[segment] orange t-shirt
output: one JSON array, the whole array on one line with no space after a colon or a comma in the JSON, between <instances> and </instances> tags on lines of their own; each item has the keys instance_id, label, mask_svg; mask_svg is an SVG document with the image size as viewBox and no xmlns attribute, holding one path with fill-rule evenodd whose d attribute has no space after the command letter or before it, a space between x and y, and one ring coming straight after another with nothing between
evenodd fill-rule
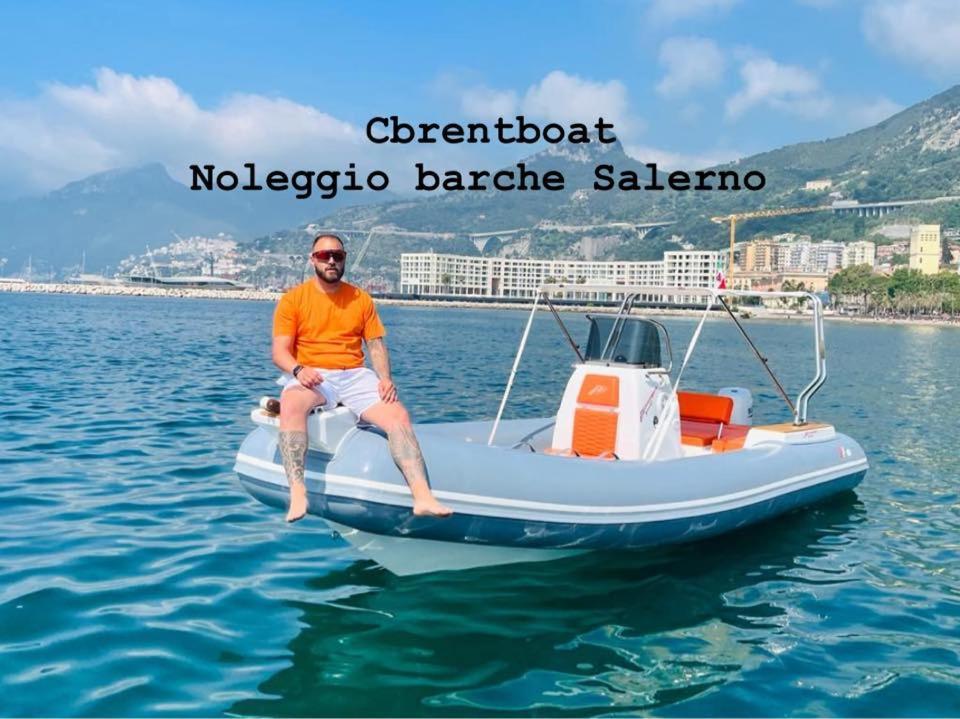
<instances>
[{"instance_id":1,"label":"orange t-shirt","mask_svg":"<svg viewBox=\"0 0 960 719\"><path fill-rule=\"evenodd\" d=\"M287 291L278 302L274 315L273 336L290 336L294 338L293 353L298 363L307 366L328 369L349 369L362 367L364 360L361 340L371 340L385 336L386 332L377 314L372 298L364 291L343 281L336 292L328 293L317 287L312 279Z\"/></svg>"}]
</instances>

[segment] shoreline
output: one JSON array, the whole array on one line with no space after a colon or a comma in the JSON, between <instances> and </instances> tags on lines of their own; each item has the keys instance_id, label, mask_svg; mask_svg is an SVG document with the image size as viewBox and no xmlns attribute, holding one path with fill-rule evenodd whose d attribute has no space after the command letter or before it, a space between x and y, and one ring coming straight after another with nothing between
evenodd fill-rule
<instances>
[{"instance_id":1,"label":"shoreline","mask_svg":"<svg viewBox=\"0 0 960 719\"><path fill-rule=\"evenodd\" d=\"M258 302L277 302L283 293L256 290L170 289L116 285L76 285L61 283L0 283L0 294L47 294L101 296L158 297L189 299L202 299L235 300ZM475 302L468 300L445 300L375 298L378 305L439 308L528 310L532 303ZM960 319L877 317L825 313L824 319L830 321L870 324L947 327L960 327ZM747 321L758 320L795 321L808 319L808 313L752 307L746 308L751 316ZM686 317L699 316L703 310L674 308L645 308L649 314ZM614 308L591 305L560 305L556 310L563 312L609 311Z\"/></svg>"}]
</instances>

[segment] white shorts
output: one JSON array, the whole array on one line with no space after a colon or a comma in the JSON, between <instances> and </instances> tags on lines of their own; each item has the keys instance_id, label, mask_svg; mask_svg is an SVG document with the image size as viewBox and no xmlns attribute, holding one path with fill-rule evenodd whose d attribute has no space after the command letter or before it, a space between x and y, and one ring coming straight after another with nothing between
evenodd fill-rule
<instances>
[{"instance_id":1,"label":"white shorts","mask_svg":"<svg viewBox=\"0 0 960 719\"><path fill-rule=\"evenodd\" d=\"M324 380L312 389L325 398L323 410L331 410L341 403L353 412L358 418L374 405L381 401L379 393L379 380L376 374L367 367L337 370L316 369ZM284 375L283 392L292 387L301 387L300 381L289 375Z\"/></svg>"}]
</instances>

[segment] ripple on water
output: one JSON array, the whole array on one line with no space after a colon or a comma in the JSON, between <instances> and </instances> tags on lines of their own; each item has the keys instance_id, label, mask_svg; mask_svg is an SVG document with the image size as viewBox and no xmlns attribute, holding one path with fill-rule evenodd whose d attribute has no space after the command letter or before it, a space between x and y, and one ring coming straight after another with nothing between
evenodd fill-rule
<instances>
[{"instance_id":1,"label":"ripple on water","mask_svg":"<svg viewBox=\"0 0 960 719\"><path fill-rule=\"evenodd\" d=\"M831 377L811 408L864 444L873 467L856 493L705 544L633 554L588 555L551 563L397 579L360 557L316 520L287 527L277 512L251 501L232 476L233 454L249 427L248 411L259 396L277 392L266 351L272 307L267 304L126 298L0 296L0 364L0 387L30 403L0 409L0 692L8 715L572 715L651 713L679 715L952 715L960 712L960 579L956 559L958 477L954 433L940 429L960 425L960 403L943 400L954 387L960 332L848 325L828 326ZM385 308L396 377L414 416L426 422L493 416L523 325L524 313ZM509 413L534 417L557 402L572 356L546 316L532 326L529 361L520 369ZM779 420L783 405L732 330L712 321L703 332L721 354L711 362L695 356L687 372L691 386L709 390L731 383L728 367L743 373L732 382L753 388L758 422ZM781 354L807 357L809 336L799 325L754 322L750 330L793 392L806 378L807 366L778 361ZM55 359L63 379L38 393L32 368ZM695 324L688 320L669 320L679 356ZM893 392L885 379L890 367L910 367ZM579 337L586 324L571 315L570 324ZM47 317L70 315L72 322L50 325Z\"/></svg>"}]
</instances>

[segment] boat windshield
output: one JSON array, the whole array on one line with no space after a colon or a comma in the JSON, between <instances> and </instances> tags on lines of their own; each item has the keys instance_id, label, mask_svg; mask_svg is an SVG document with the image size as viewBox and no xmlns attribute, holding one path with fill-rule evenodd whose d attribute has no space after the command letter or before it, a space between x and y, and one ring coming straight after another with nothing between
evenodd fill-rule
<instances>
[{"instance_id":1,"label":"boat windshield","mask_svg":"<svg viewBox=\"0 0 960 719\"><path fill-rule=\"evenodd\" d=\"M622 317L622 327L610 348L605 348L616 321L616 316L610 315L588 316L590 327L587 345L584 355L585 361L604 361L635 365L643 367L662 367L661 348L658 326L652 321L638 317Z\"/></svg>"}]
</instances>

